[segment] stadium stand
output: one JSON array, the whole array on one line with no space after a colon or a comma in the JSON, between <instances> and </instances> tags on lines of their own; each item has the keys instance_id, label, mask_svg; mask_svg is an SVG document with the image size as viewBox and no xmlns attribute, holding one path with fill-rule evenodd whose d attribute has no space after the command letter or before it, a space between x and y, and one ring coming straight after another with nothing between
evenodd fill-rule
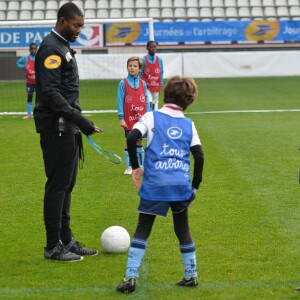
<instances>
[{"instance_id":1,"label":"stadium stand","mask_svg":"<svg viewBox=\"0 0 300 300\"><path fill-rule=\"evenodd\" d=\"M290 9L290 16L291 16L293 20L300 20L300 7L298 6L291 6Z\"/></svg>"},{"instance_id":2,"label":"stadium stand","mask_svg":"<svg viewBox=\"0 0 300 300\"><path fill-rule=\"evenodd\" d=\"M134 9L134 0L124 0L123 3L123 9L127 8L132 9Z\"/></svg>"},{"instance_id":3,"label":"stadium stand","mask_svg":"<svg viewBox=\"0 0 300 300\"><path fill-rule=\"evenodd\" d=\"M226 18L229 20L238 20L238 12L236 8L237 7L226 7L225 14L226 14Z\"/></svg>"},{"instance_id":4,"label":"stadium stand","mask_svg":"<svg viewBox=\"0 0 300 300\"><path fill-rule=\"evenodd\" d=\"M160 3L162 8L171 8L173 7L173 3L171 2L174 0L161 0L161 1Z\"/></svg>"},{"instance_id":5,"label":"stadium stand","mask_svg":"<svg viewBox=\"0 0 300 300\"><path fill-rule=\"evenodd\" d=\"M263 19L264 15L263 12L263 8L260 6L254 6L256 7L252 7L251 10L251 17L254 19L259 20Z\"/></svg>"},{"instance_id":6,"label":"stadium stand","mask_svg":"<svg viewBox=\"0 0 300 300\"><path fill-rule=\"evenodd\" d=\"M154 19L160 19L160 9L158 8L150 8L148 11L148 15L146 10L146 16L151 17Z\"/></svg>"},{"instance_id":7,"label":"stadium stand","mask_svg":"<svg viewBox=\"0 0 300 300\"><path fill-rule=\"evenodd\" d=\"M19 19L18 12L13 10L11 10L7 11L7 13L6 20L10 20L13 21L13 20L15 21Z\"/></svg>"},{"instance_id":8,"label":"stadium stand","mask_svg":"<svg viewBox=\"0 0 300 300\"><path fill-rule=\"evenodd\" d=\"M300 0L74 0L75 3L84 8L86 14L86 18L114 18L153 17L154 21L199 21L222 20L272 19L291 20L300 20ZM56 18L57 9L69 0L57 1L59 0L20 0L16 1L0 0L0 20L39 20Z\"/></svg>"},{"instance_id":9,"label":"stadium stand","mask_svg":"<svg viewBox=\"0 0 300 300\"><path fill-rule=\"evenodd\" d=\"M247 0L237 0L237 6L241 8L244 7L249 7L250 5L249 6L249 1Z\"/></svg>"},{"instance_id":10,"label":"stadium stand","mask_svg":"<svg viewBox=\"0 0 300 300\"><path fill-rule=\"evenodd\" d=\"M174 0L174 8L185 8L187 4L187 7L191 7L192 6L188 6L188 0L187 1L187 3L185 3L185 0ZM194 1L197 3L197 0Z\"/></svg>"},{"instance_id":11,"label":"stadium stand","mask_svg":"<svg viewBox=\"0 0 300 300\"><path fill-rule=\"evenodd\" d=\"M44 11L40 10L34 10L32 15L32 19L35 20L43 20L45 18L44 13Z\"/></svg>"},{"instance_id":12,"label":"stadium stand","mask_svg":"<svg viewBox=\"0 0 300 300\"><path fill-rule=\"evenodd\" d=\"M120 9L114 8L110 10L110 13L109 17L112 18L121 18L122 16L122 10Z\"/></svg>"},{"instance_id":13,"label":"stadium stand","mask_svg":"<svg viewBox=\"0 0 300 300\"><path fill-rule=\"evenodd\" d=\"M148 12L146 8L136 8L136 13L135 17L139 17L143 18L144 17L148 17L148 15L149 17Z\"/></svg>"},{"instance_id":14,"label":"stadium stand","mask_svg":"<svg viewBox=\"0 0 300 300\"><path fill-rule=\"evenodd\" d=\"M223 0L212 0L212 7L216 8L223 7L224 7L224 5Z\"/></svg>"},{"instance_id":15,"label":"stadium stand","mask_svg":"<svg viewBox=\"0 0 300 300\"><path fill-rule=\"evenodd\" d=\"M103 19L108 18L109 18L109 10L107 9L98 9L97 12L97 18Z\"/></svg>"},{"instance_id":16,"label":"stadium stand","mask_svg":"<svg viewBox=\"0 0 300 300\"><path fill-rule=\"evenodd\" d=\"M186 7L193 8L193 7L198 8L198 0L186 0Z\"/></svg>"},{"instance_id":17,"label":"stadium stand","mask_svg":"<svg viewBox=\"0 0 300 300\"><path fill-rule=\"evenodd\" d=\"M92 19L96 18L96 11L93 9L86 9L85 12L85 17L88 18Z\"/></svg>"},{"instance_id":18,"label":"stadium stand","mask_svg":"<svg viewBox=\"0 0 300 300\"><path fill-rule=\"evenodd\" d=\"M65 3L69 1L67 0L61 0L63 1L59 1L59 6L58 4L59 7L63 5Z\"/></svg>"},{"instance_id":19,"label":"stadium stand","mask_svg":"<svg viewBox=\"0 0 300 300\"><path fill-rule=\"evenodd\" d=\"M45 19L51 20L56 19L57 15L57 14L56 10L46 10L45 13Z\"/></svg>"},{"instance_id":20,"label":"stadium stand","mask_svg":"<svg viewBox=\"0 0 300 300\"><path fill-rule=\"evenodd\" d=\"M223 7L214 7L213 10L213 16L215 20L225 20L225 12Z\"/></svg>"},{"instance_id":21,"label":"stadium stand","mask_svg":"<svg viewBox=\"0 0 300 300\"><path fill-rule=\"evenodd\" d=\"M91 10L95 10L97 6L97 4L96 0L86 0L84 4L84 9L87 10L87 9Z\"/></svg>"},{"instance_id":22,"label":"stadium stand","mask_svg":"<svg viewBox=\"0 0 300 300\"><path fill-rule=\"evenodd\" d=\"M271 7L275 8L275 5L274 0L262 0L262 5L265 7Z\"/></svg>"},{"instance_id":23,"label":"stadium stand","mask_svg":"<svg viewBox=\"0 0 300 300\"><path fill-rule=\"evenodd\" d=\"M145 9L147 8L147 4L146 0L136 0L135 3L135 8L137 9L141 8Z\"/></svg>"},{"instance_id":24,"label":"stadium stand","mask_svg":"<svg viewBox=\"0 0 300 300\"><path fill-rule=\"evenodd\" d=\"M287 5L287 1L285 0L275 0L275 6L279 6L286 7Z\"/></svg>"},{"instance_id":25,"label":"stadium stand","mask_svg":"<svg viewBox=\"0 0 300 300\"><path fill-rule=\"evenodd\" d=\"M300 4L300 0L288 0L288 5L291 6L298 6L299 8Z\"/></svg>"},{"instance_id":26,"label":"stadium stand","mask_svg":"<svg viewBox=\"0 0 300 300\"><path fill-rule=\"evenodd\" d=\"M173 9L169 7L165 7L161 9L161 17L164 19L170 20L173 21ZM162 20L165 21L166 21L166 20Z\"/></svg>"},{"instance_id":27,"label":"stadium stand","mask_svg":"<svg viewBox=\"0 0 300 300\"><path fill-rule=\"evenodd\" d=\"M7 2L5 1L0 1L0 11L6 11L7 9Z\"/></svg>"},{"instance_id":28,"label":"stadium stand","mask_svg":"<svg viewBox=\"0 0 300 300\"><path fill-rule=\"evenodd\" d=\"M283 6L279 6L278 8L277 6L277 17L282 20L289 19L289 11L287 7Z\"/></svg>"},{"instance_id":29,"label":"stadium stand","mask_svg":"<svg viewBox=\"0 0 300 300\"><path fill-rule=\"evenodd\" d=\"M135 16L135 14L134 9L130 8L123 8L123 18L134 18Z\"/></svg>"},{"instance_id":30,"label":"stadium stand","mask_svg":"<svg viewBox=\"0 0 300 300\"><path fill-rule=\"evenodd\" d=\"M46 10L57 10L58 8L58 2L56 1L49 0L51 1L47 1L46 4Z\"/></svg>"},{"instance_id":31,"label":"stadium stand","mask_svg":"<svg viewBox=\"0 0 300 300\"><path fill-rule=\"evenodd\" d=\"M8 4L8 11L18 11L20 8L20 2L18 1L9 1Z\"/></svg>"},{"instance_id":32,"label":"stadium stand","mask_svg":"<svg viewBox=\"0 0 300 300\"><path fill-rule=\"evenodd\" d=\"M46 1L40 0L36 1L34 1L33 4L33 10L45 10L46 7L45 2Z\"/></svg>"},{"instance_id":33,"label":"stadium stand","mask_svg":"<svg viewBox=\"0 0 300 300\"><path fill-rule=\"evenodd\" d=\"M107 0L101 0L97 1L97 9L109 9L109 1Z\"/></svg>"},{"instance_id":34,"label":"stadium stand","mask_svg":"<svg viewBox=\"0 0 300 300\"><path fill-rule=\"evenodd\" d=\"M277 18L276 10L275 7L271 6L266 6L264 9L264 15L266 19L273 20Z\"/></svg>"},{"instance_id":35,"label":"stadium stand","mask_svg":"<svg viewBox=\"0 0 300 300\"><path fill-rule=\"evenodd\" d=\"M186 16L186 10L183 8L174 8L174 16L178 22L178 19L182 19L185 20Z\"/></svg>"},{"instance_id":36,"label":"stadium stand","mask_svg":"<svg viewBox=\"0 0 300 300\"><path fill-rule=\"evenodd\" d=\"M187 16L188 20L194 19L196 21L199 17L199 9L196 7L190 7L188 8L187 9ZM209 13L209 16L206 17L211 18L211 13Z\"/></svg>"},{"instance_id":37,"label":"stadium stand","mask_svg":"<svg viewBox=\"0 0 300 300\"><path fill-rule=\"evenodd\" d=\"M238 12L240 20L247 20L251 19L251 15L250 8L245 6L246 7L239 7Z\"/></svg>"},{"instance_id":38,"label":"stadium stand","mask_svg":"<svg viewBox=\"0 0 300 300\"><path fill-rule=\"evenodd\" d=\"M224 2L224 6L227 8L234 7L235 9L237 5L236 4L236 0L225 0Z\"/></svg>"},{"instance_id":39,"label":"stadium stand","mask_svg":"<svg viewBox=\"0 0 300 300\"><path fill-rule=\"evenodd\" d=\"M73 0L75 1L71 1L73 2L79 6L83 8L84 8L84 1L78 0Z\"/></svg>"},{"instance_id":40,"label":"stadium stand","mask_svg":"<svg viewBox=\"0 0 300 300\"><path fill-rule=\"evenodd\" d=\"M146 4L146 7L151 8L160 8L160 4L159 0L152 0L150 1L148 0Z\"/></svg>"},{"instance_id":41,"label":"stadium stand","mask_svg":"<svg viewBox=\"0 0 300 300\"><path fill-rule=\"evenodd\" d=\"M32 1L30 1L24 0L26 1L21 1L20 8L21 11L30 11L34 8L33 7ZM48 2L50 2L49 0Z\"/></svg>"},{"instance_id":42,"label":"stadium stand","mask_svg":"<svg viewBox=\"0 0 300 300\"><path fill-rule=\"evenodd\" d=\"M110 9L120 9L122 8L122 4L120 0L110 0Z\"/></svg>"},{"instance_id":43,"label":"stadium stand","mask_svg":"<svg viewBox=\"0 0 300 300\"><path fill-rule=\"evenodd\" d=\"M20 12L19 19L22 20L31 20L32 18L31 11L25 10L21 10Z\"/></svg>"},{"instance_id":44,"label":"stadium stand","mask_svg":"<svg viewBox=\"0 0 300 300\"><path fill-rule=\"evenodd\" d=\"M201 21L211 21L212 19L212 15L211 8L209 7L204 7L200 9L200 17Z\"/></svg>"},{"instance_id":45,"label":"stadium stand","mask_svg":"<svg viewBox=\"0 0 300 300\"><path fill-rule=\"evenodd\" d=\"M262 7L262 1L260 0L250 0L250 7Z\"/></svg>"}]
</instances>

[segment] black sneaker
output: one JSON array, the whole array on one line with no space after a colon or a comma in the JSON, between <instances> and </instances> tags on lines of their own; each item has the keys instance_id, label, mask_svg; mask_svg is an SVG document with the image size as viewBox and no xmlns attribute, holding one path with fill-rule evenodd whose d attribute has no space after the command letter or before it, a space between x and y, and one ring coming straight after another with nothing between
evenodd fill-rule
<instances>
[{"instance_id":1,"label":"black sneaker","mask_svg":"<svg viewBox=\"0 0 300 300\"><path fill-rule=\"evenodd\" d=\"M199 284L198 283L197 277L190 277L192 278L188 279L183 278L181 281L177 282L177 286L188 287L195 287Z\"/></svg>"},{"instance_id":2,"label":"black sneaker","mask_svg":"<svg viewBox=\"0 0 300 300\"><path fill-rule=\"evenodd\" d=\"M128 278L130 279L126 280L125 279L118 285L116 289L118 292L125 293L133 293L135 291L136 283L136 278Z\"/></svg>"},{"instance_id":3,"label":"black sneaker","mask_svg":"<svg viewBox=\"0 0 300 300\"><path fill-rule=\"evenodd\" d=\"M49 250L45 248L44 251L44 258L46 259L50 259L54 260L71 262L75 261L79 261L83 259L83 257L67 250L64 246L60 240L55 247L53 249Z\"/></svg>"},{"instance_id":4,"label":"black sneaker","mask_svg":"<svg viewBox=\"0 0 300 300\"><path fill-rule=\"evenodd\" d=\"M93 256L98 254L98 251L94 249L89 249L85 248L85 246L79 242L72 239L72 240L69 244L65 246L66 249L71 252L81 256Z\"/></svg>"}]
</instances>

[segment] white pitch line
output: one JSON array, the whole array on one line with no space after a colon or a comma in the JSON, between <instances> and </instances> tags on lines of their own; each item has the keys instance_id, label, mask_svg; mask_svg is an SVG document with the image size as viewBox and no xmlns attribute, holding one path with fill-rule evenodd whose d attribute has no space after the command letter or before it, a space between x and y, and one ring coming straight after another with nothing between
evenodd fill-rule
<instances>
[{"instance_id":1,"label":"white pitch line","mask_svg":"<svg viewBox=\"0 0 300 300\"><path fill-rule=\"evenodd\" d=\"M115 288L112 284L111 286L87 287L59 287L55 288L45 287L46 288L38 287L16 289L12 289L8 287L4 288L0 288L0 297L9 297L20 298L22 294L30 298L30 294L34 295L47 296L47 294L62 293L76 293L76 296L86 292L93 293L100 293L115 292ZM294 290L298 285L299 282L295 280L289 280L291 281L283 282L235 282L231 283L225 282L201 282L199 286L202 290L219 290L219 291L231 289L244 288L252 288L250 289L259 288L289 288L294 291ZM176 286L173 284L151 284L147 283L145 284L141 283L140 291L141 293L144 289L156 291L159 290L176 290Z\"/></svg>"},{"instance_id":2,"label":"white pitch line","mask_svg":"<svg viewBox=\"0 0 300 300\"><path fill-rule=\"evenodd\" d=\"M218 114L235 113L266 113L283 112L300 112L300 109L279 109L277 110L236 110L220 111L216 111L198 112L188 112L185 114Z\"/></svg>"},{"instance_id":3,"label":"white pitch line","mask_svg":"<svg viewBox=\"0 0 300 300\"><path fill-rule=\"evenodd\" d=\"M237 113L272 113L291 112L300 112L300 109L278 109L276 110L236 110L220 111L216 111L196 112L185 112L185 114L218 114ZM86 110L81 112L84 114L89 114L108 113L117 113L117 110ZM27 113L25 112L0 112L0 115L4 116L7 115L24 115Z\"/></svg>"}]
</instances>

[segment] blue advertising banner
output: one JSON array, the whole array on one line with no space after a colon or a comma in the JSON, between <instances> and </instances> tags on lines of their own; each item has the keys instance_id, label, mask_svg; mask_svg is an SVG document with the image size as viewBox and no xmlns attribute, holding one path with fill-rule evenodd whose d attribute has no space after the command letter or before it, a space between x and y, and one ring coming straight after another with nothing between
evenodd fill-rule
<instances>
[{"instance_id":1,"label":"blue advertising banner","mask_svg":"<svg viewBox=\"0 0 300 300\"><path fill-rule=\"evenodd\" d=\"M160 44L195 44L211 42L212 43L219 43L257 41L277 41L300 42L300 21L253 20L247 21L222 21L200 22L160 22L154 23L154 30L155 40ZM148 24L143 23L139 24L133 23L117 23L113 24L109 24L105 26L105 42L106 46L130 44L135 45L142 44L146 44L149 39Z\"/></svg>"},{"instance_id":2,"label":"blue advertising banner","mask_svg":"<svg viewBox=\"0 0 300 300\"><path fill-rule=\"evenodd\" d=\"M29 46L33 41L39 45L44 37L51 32L52 27L45 27L0 27L0 49L26 48L29 48ZM100 30L99 26L85 26L82 30L80 35L76 42L72 43L72 46L77 47L99 47L103 46L103 42L100 38Z\"/></svg>"},{"instance_id":3,"label":"blue advertising banner","mask_svg":"<svg viewBox=\"0 0 300 300\"><path fill-rule=\"evenodd\" d=\"M268 20L251 20L249 21L222 21L200 22L154 22L154 28L155 40L160 44L170 45L183 44L223 43L240 42L257 42L261 41L276 42L280 41L293 42L300 42L300 21ZM147 23L131 23L116 23L104 25L104 45L102 35L102 25L98 26L85 26L82 31L77 41L72 45L73 47L84 48L125 45L145 45L149 39L149 29ZM6 28L0 27L0 49L27 48L31 42L35 42L39 45L45 35L51 31L51 27L24 27Z\"/></svg>"}]
</instances>

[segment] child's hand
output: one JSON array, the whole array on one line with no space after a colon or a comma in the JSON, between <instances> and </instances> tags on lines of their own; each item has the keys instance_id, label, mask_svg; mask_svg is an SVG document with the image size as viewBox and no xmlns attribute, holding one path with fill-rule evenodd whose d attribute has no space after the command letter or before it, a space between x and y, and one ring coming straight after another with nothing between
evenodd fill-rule
<instances>
[{"instance_id":1,"label":"child's hand","mask_svg":"<svg viewBox=\"0 0 300 300\"><path fill-rule=\"evenodd\" d=\"M132 170L132 179L133 183L137 189L139 189L141 185L140 182L140 180L144 173L144 169L139 167L139 168Z\"/></svg>"},{"instance_id":2,"label":"child's hand","mask_svg":"<svg viewBox=\"0 0 300 300\"><path fill-rule=\"evenodd\" d=\"M121 127L126 128L127 126L127 125L124 119L120 120L120 125Z\"/></svg>"}]
</instances>

